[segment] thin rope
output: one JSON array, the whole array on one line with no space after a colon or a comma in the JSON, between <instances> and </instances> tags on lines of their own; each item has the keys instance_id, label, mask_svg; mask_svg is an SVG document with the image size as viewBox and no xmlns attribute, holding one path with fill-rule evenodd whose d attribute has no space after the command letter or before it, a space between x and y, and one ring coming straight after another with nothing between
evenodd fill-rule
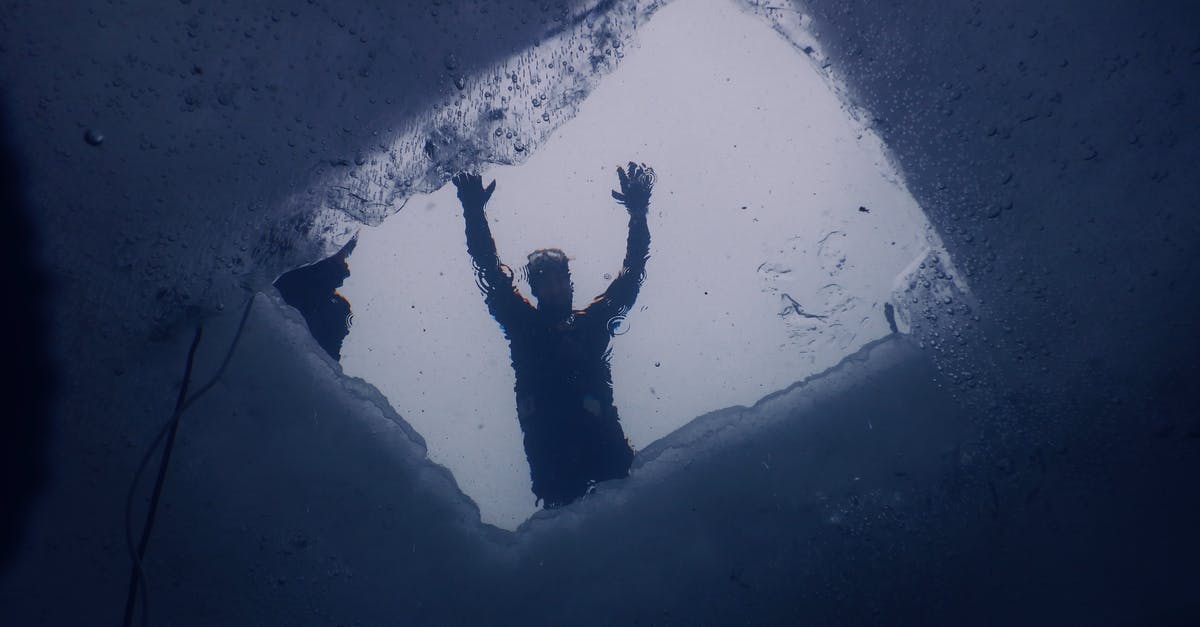
<instances>
[{"instance_id":1,"label":"thin rope","mask_svg":"<svg viewBox=\"0 0 1200 627\"><path fill-rule=\"evenodd\" d=\"M148 590L143 562L154 523L178 429L183 413L218 382L229 364L241 337L254 301L253 294L246 304L234 337L218 370L208 382L189 397L187 393L196 352L203 333L203 326L198 326L188 353L183 380L172 417L161 428L143 456L127 493L125 516L126 543L132 562L123 626L132 627L134 608L140 587L141 593L141 612L144 626L149 623ZM133 508L137 487L155 452L164 438L168 440L160 461L160 468L140 541L135 550L132 526Z\"/></svg>"}]
</instances>

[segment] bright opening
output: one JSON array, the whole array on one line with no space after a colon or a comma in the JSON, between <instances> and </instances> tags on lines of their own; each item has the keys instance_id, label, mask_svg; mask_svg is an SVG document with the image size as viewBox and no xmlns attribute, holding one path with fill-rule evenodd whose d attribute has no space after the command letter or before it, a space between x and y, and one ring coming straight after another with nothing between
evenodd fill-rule
<instances>
[{"instance_id":1,"label":"bright opening","mask_svg":"<svg viewBox=\"0 0 1200 627\"><path fill-rule=\"evenodd\" d=\"M618 187L614 166L633 160L651 165L659 174L650 209L651 254L643 287L622 333L611 340L614 394L624 431L636 451L707 411L747 403L832 366L864 344L890 333L884 311L896 282L913 262L938 245L921 211L887 163L880 141L855 120L811 62L758 18L723 0L692 0L669 4L638 32L640 43L583 103L577 115L523 165L487 169L484 183L495 178L498 187L487 208L501 260L516 270L534 248L559 247L570 256L577 308L604 290L620 268L625 249L627 215L609 194ZM465 493L478 502L485 522L512 530L536 510L516 410L508 346L477 288L465 244L463 214L452 185L414 199L380 226L362 231L342 290L354 309L353 325L341 351L344 371L373 383L427 440L431 459L451 469Z\"/></svg>"}]
</instances>

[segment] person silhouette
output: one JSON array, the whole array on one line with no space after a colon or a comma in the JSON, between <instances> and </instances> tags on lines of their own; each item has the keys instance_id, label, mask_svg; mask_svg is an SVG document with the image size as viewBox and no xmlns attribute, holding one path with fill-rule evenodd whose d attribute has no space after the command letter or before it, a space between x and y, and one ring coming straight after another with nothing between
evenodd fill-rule
<instances>
[{"instance_id":1,"label":"person silhouette","mask_svg":"<svg viewBox=\"0 0 1200 627\"><path fill-rule=\"evenodd\" d=\"M581 311L572 309L573 288L567 255L559 248L538 249L528 255L526 269L535 307L514 287L512 270L500 262L484 209L496 186L494 179L486 189L479 174L460 173L453 178L465 217L467 246L486 305L508 339L514 372L517 413L535 496L547 508L561 507L584 495L598 482L627 476L634 454L623 432L613 400L609 342L636 298L645 275L650 239L647 216L655 176L652 168L630 162L627 170L617 167L621 190L611 194L629 213L629 227L624 265L606 290Z\"/></svg>"},{"instance_id":2,"label":"person silhouette","mask_svg":"<svg viewBox=\"0 0 1200 627\"><path fill-rule=\"evenodd\" d=\"M274 283L283 299L302 314L311 333L321 347L336 361L340 361L340 352L345 338L349 333L351 306L348 300L336 291L350 275L348 259L358 243L356 235L334 255L310 265L295 269L281 275Z\"/></svg>"}]
</instances>

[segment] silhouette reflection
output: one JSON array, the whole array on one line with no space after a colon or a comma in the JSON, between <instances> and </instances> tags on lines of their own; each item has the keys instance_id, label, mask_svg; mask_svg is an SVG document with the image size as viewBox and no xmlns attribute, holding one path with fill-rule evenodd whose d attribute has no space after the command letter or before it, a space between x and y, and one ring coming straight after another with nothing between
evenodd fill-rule
<instances>
[{"instance_id":1,"label":"silhouette reflection","mask_svg":"<svg viewBox=\"0 0 1200 627\"><path fill-rule=\"evenodd\" d=\"M290 271L279 277L274 284L285 301L301 313L318 344L335 360L339 360L343 341L349 332L351 305L337 290L350 275L347 260L357 244L357 235L334 255L319 262Z\"/></svg>"},{"instance_id":2,"label":"silhouette reflection","mask_svg":"<svg viewBox=\"0 0 1200 627\"><path fill-rule=\"evenodd\" d=\"M653 169L630 162L627 170L617 167L621 190L612 196L629 211L629 230L623 267L606 290L581 311L572 309L573 288L567 255L554 247L531 252L525 266L536 308L514 287L512 270L500 262L484 209L496 186L494 181L484 189L480 175L461 173L453 178L464 213L468 251L489 311L500 324L509 343L514 371L517 412L532 480L532 491L547 509L563 506L582 496L597 482L627 476L634 454L621 428L613 398L609 341L627 311L633 306L644 277L650 239L646 216L654 177Z\"/></svg>"}]
</instances>

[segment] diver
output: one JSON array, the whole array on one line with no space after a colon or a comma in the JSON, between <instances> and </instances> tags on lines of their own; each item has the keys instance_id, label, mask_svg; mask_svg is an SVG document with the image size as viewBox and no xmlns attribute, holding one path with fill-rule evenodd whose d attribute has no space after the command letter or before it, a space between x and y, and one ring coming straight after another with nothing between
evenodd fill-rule
<instances>
[{"instance_id":1,"label":"diver","mask_svg":"<svg viewBox=\"0 0 1200 627\"><path fill-rule=\"evenodd\" d=\"M611 194L629 213L629 227L624 265L605 291L582 310L572 309L573 288L566 253L556 248L539 249L528 255L526 270L536 308L514 287L512 270L500 262L484 209L496 186L495 180L485 189L478 174L460 173L453 178L464 213L468 251L488 308L508 339L515 376L516 405L535 496L548 508L562 507L588 492L598 482L627 476L634 454L623 432L613 400L609 341L638 295L649 254L648 207L655 176L652 168L630 162L627 170L617 167L621 190Z\"/></svg>"},{"instance_id":2,"label":"diver","mask_svg":"<svg viewBox=\"0 0 1200 627\"><path fill-rule=\"evenodd\" d=\"M337 290L350 275L348 259L358 243L356 235L334 255L318 262L289 271L280 276L274 283L283 299L302 314L311 333L321 347L336 361L340 361L340 352L345 338L349 333L352 309L348 300Z\"/></svg>"}]
</instances>

